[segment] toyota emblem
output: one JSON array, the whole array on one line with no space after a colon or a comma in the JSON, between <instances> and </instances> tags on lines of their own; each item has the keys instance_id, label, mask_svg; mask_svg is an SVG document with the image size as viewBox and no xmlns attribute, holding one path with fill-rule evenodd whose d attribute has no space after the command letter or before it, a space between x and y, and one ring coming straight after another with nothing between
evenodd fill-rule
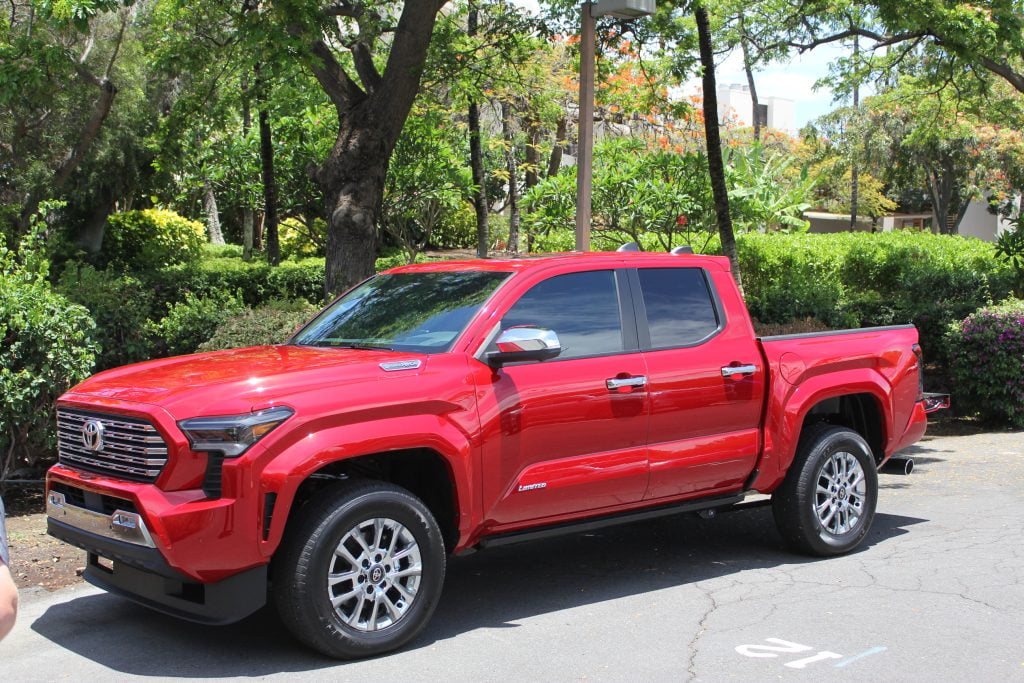
<instances>
[{"instance_id":1,"label":"toyota emblem","mask_svg":"<svg viewBox=\"0 0 1024 683\"><path fill-rule=\"evenodd\" d=\"M85 448L94 452L100 451L103 447L104 443L104 426L102 422L98 420L89 420L82 425L81 432L82 442Z\"/></svg>"}]
</instances>

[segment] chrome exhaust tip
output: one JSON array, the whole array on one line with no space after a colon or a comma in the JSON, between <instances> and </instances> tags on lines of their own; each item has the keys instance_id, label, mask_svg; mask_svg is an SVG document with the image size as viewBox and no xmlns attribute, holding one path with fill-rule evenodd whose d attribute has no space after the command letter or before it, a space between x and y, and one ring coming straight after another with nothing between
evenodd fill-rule
<instances>
[{"instance_id":1,"label":"chrome exhaust tip","mask_svg":"<svg viewBox=\"0 0 1024 683\"><path fill-rule=\"evenodd\" d=\"M881 471L888 474L906 475L910 475L914 468L914 462L912 458L906 457L891 457L883 466Z\"/></svg>"}]
</instances>

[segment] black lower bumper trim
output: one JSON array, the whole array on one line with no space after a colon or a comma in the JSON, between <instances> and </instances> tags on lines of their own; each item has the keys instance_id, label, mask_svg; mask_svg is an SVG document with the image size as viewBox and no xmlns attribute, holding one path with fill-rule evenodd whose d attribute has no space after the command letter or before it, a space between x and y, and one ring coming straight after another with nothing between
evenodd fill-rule
<instances>
[{"instance_id":1,"label":"black lower bumper trim","mask_svg":"<svg viewBox=\"0 0 1024 683\"><path fill-rule=\"evenodd\" d=\"M48 532L59 539L86 550L88 559L84 577L90 583L109 592L125 597L145 606L175 617L199 623L214 625L235 623L266 605L267 589L267 566L261 566L246 570L215 583L196 582L168 565L158 550L107 538L49 519ZM108 566L101 562L101 557L111 561Z\"/></svg>"}]
</instances>

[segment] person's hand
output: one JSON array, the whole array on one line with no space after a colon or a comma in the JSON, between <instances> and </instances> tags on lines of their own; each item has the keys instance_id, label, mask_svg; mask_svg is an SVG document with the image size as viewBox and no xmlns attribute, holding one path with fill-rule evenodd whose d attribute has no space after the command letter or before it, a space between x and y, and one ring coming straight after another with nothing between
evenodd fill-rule
<instances>
[{"instance_id":1,"label":"person's hand","mask_svg":"<svg viewBox=\"0 0 1024 683\"><path fill-rule=\"evenodd\" d=\"M10 561L7 540L4 509L2 499L0 499L0 641L13 629L16 618L18 605L18 592L9 568Z\"/></svg>"}]
</instances>

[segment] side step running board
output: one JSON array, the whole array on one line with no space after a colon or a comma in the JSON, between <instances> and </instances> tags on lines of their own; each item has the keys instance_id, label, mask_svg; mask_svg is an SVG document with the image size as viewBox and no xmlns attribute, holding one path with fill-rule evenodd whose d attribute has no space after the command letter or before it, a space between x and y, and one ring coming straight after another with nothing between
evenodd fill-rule
<instances>
[{"instance_id":1,"label":"side step running board","mask_svg":"<svg viewBox=\"0 0 1024 683\"><path fill-rule=\"evenodd\" d=\"M485 537L476 545L477 549L496 547L568 534L579 533L614 525L639 521L672 515L734 505L744 500L744 492L722 496L716 496L651 508L635 510L598 517L511 532Z\"/></svg>"}]
</instances>

